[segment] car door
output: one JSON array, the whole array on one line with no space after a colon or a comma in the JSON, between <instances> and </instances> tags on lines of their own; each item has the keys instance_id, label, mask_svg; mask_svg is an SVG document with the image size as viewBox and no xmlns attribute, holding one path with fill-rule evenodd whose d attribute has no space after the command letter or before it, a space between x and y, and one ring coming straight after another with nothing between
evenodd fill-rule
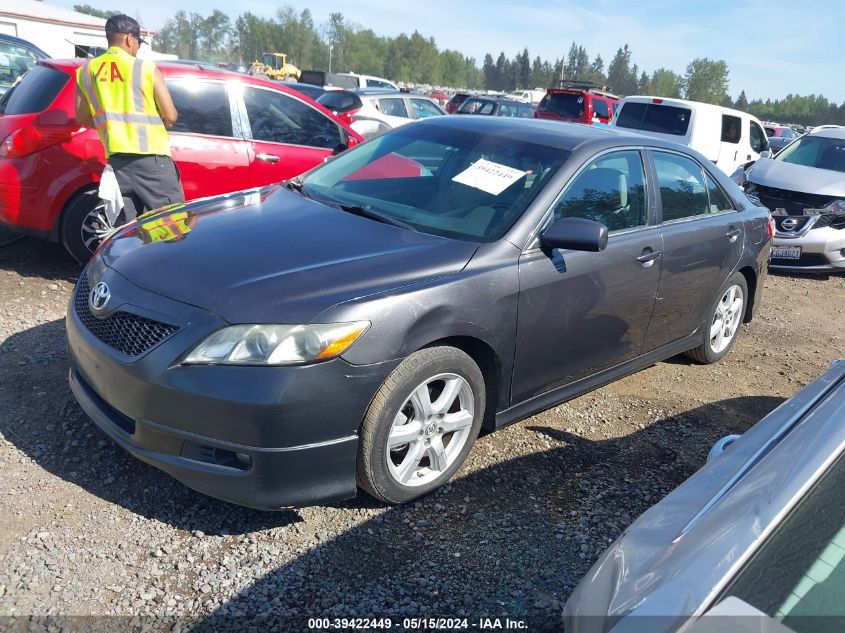
<instances>
[{"instance_id":1,"label":"car door","mask_svg":"<svg viewBox=\"0 0 845 633\"><path fill-rule=\"evenodd\" d=\"M383 120L391 129L408 123L413 119L406 104L404 96L398 95L394 96L379 97L375 101L375 105L381 114Z\"/></svg>"},{"instance_id":2,"label":"car door","mask_svg":"<svg viewBox=\"0 0 845 633\"><path fill-rule=\"evenodd\" d=\"M226 83L193 78L176 77L165 79L178 114L178 121L169 129L172 158L179 169L184 193L187 200L239 190L250 187L249 163L246 146L237 121L237 113L234 117Z\"/></svg>"},{"instance_id":3,"label":"car door","mask_svg":"<svg viewBox=\"0 0 845 633\"><path fill-rule=\"evenodd\" d=\"M742 218L716 181L701 164L688 155L670 151L653 149L649 151L659 192L660 228L663 238L663 264L658 295L645 343L646 352L693 334L711 316L710 311L723 284L740 261L744 242Z\"/></svg>"},{"instance_id":4,"label":"car door","mask_svg":"<svg viewBox=\"0 0 845 633\"><path fill-rule=\"evenodd\" d=\"M608 368L640 354L654 305L660 274L661 235L658 227L651 220L642 155L636 148L607 152L591 160L567 185L553 207L549 222L566 217L582 217L605 223L609 230L608 248L597 253L529 248L519 259L520 294L518 304L518 325L515 365L512 383L512 401L516 403Z\"/></svg>"},{"instance_id":5,"label":"car door","mask_svg":"<svg viewBox=\"0 0 845 633\"><path fill-rule=\"evenodd\" d=\"M334 151L344 145L339 124L307 103L292 95L272 88L245 84L242 89L245 124L247 135L247 151L250 167L251 186L261 186L282 181L296 176L319 164Z\"/></svg>"},{"instance_id":6,"label":"car door","mask_svg":"<svg viewBox=\"0 0 845 633\"><path fill-rule=\"evenodd\" d=\"M728 114L721 114L721 134L717 164L720 169L728 174L733 174L737 166L746 162L744 155L748 152L743 151L743 146L747 144L750 131L743 128L743 121L741 117Z\"/></svg>"}]
</instances>

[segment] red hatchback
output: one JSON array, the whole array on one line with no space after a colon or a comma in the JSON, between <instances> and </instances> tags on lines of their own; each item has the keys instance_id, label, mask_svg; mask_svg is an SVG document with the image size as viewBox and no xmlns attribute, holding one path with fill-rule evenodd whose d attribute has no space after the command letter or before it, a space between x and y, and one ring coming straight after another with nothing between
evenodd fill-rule
<instances>
[{"instance_id":1,"label":"red hatchback","mask_svg":"<svg viewBox=\"0 0 845 633\"><path fill-rule=\"evenodd\" d=\"M551 88L547 89L547 93L539 103L534 113L535 118L556 120L588 124L599 123L605 124L609 123L619 103L618 97L605 91L589 87L570 86L572 87Z\"/></svg>"},{"instance_id":2,"label":"red hatchback","mask_svg":"<svg viewBox=\"0 0 845 633\"><path fill-rule=\"evenodd\" d=\"M312 100L275 82L192 64L158 63L179 114L177 124L169 131L173 158L180 171L186 200L216 195L287 180L317 165L328 156L364 140L345 123ZM43 60L30 70L15 87L0 98L0 223L17 231L61 242L79 261L86 261L108 228L97 195L98 180L105 164L103 148L95 130L80 127L74 117L75 70L86 60Z\"/></svg>"}]
</instances>

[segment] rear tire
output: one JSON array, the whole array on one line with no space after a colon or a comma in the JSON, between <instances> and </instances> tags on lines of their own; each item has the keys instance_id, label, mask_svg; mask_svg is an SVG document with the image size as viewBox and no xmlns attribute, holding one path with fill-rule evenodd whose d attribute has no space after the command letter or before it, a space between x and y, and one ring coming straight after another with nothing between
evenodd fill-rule
<instances>
[{"instance_id":1,"label":"rear tire","mask_svg":"<svg viewBox=\"0 0 845 633\"><path fill-rule=\"evenodd\" d=\"M434 491L448 481L464 462L480 430L486 400L484 378L479 368L467 354L453 347L442 346L422 349L409 356L392 372L376 394L367 412L361 429L357 465L357 477L360 487L377 499L392 504L404 503Z\"/></svg>"},{"instance_id":2,"label":"rear tire","mask_svg":"<svg viewBox=\"0 0 845 633\"><path fill-rule=\"evenodd\" d=\"M103 239L111 230L105 215L104 203L98 196L97 190L91 190L82 193L73 198L66 207L62 216L61 233L61 240L67 252L79 262L85 264L91 257Z\"/></svg>"},{"instance_id":3,"label":"rear tire","mask_svg":"<svg viewBox=\"0 0 845 633\"><path fill-rule=\"evenodd\" d=\"M713 304L709 313L710 317L704 326L702 336L702 344L696 348L687 351L686 355L703 364L710 364L718 362L729 352L736 340L744 316L748 301L748 291L746 279L741 273L733 273L720 291Z\"/></svg>"}]
</instances>

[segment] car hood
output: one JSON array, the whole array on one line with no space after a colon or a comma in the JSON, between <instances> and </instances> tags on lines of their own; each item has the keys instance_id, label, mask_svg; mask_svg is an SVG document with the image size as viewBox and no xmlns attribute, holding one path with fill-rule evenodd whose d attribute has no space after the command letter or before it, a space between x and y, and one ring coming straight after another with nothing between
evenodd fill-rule
<instances>
[{"instance_id":1,"label":"car hood","mask_svg":"<svg viewBox=\"0 0 845 633\"><path fill-rule=\"evenodd\" d=\"M845 197L845 173L793 164L778 160L761 158L750 169L746 179L758 185L817 195L837 197Z\"/></svg>"},{"instance_id":2,"label":"car hood","mask_svg":"<svg viewBox=\"0 0 845 633\"><path fill-rule=\"evenodd\" d=\"M99 254L105 264L144 289L209 310L232 323L309 323L334 304L459 272L474 254L477 244L428 235L367 219L309 200L275 185L271 187L207 199L186 205L174 205L125 227L103 245Z\"/></svg>"}]
</instances>

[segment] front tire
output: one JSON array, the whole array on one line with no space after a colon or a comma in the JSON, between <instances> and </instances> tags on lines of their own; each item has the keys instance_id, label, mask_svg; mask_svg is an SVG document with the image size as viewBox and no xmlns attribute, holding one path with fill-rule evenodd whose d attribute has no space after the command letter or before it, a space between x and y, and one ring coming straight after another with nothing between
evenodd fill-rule
<instances>
[{"instance_id":1,"label":"front tire","mask_svg":"<svg viewBox=\"0 0 845 633\"><path fill-rule=\"evenodd\" d=\"M484 378L477 365L467 354L453 347L442 346L422 349L409 356L393 371L376 394L364 419L360 436L357 471L358 484L372 496L390 504L404 503L429 493L446 483L464 462L480 430L486 399Z\"/></svg>"},{"instance_id":2,"label":"front tire","mask_svg":"<svg viewBox=\"0 0 845 633\"><path fill-rule=\"evenodd\" d=\"M746 279L741 273L733 273L720 291L710 312L711 318L706 322L702 336L702 345L685 353L689 356L702 364L710 364L718 362L729 352L736 340L746 309L748 298L748 291Z\"/></svg>"},{"instance_id":3,"label":"front tire","mask_svg":"<svg viewBox=\"0 0 845 633\"><path fill-rule=\"evenodd\" d=\"M63 214L61 233L62 242L68 253L80 263L85 264L91 257L104 238L113 230L106 217L104 202L99 198L96 190L91 190L78 195L69 202Z\"/></svg>"}]
</instances>

